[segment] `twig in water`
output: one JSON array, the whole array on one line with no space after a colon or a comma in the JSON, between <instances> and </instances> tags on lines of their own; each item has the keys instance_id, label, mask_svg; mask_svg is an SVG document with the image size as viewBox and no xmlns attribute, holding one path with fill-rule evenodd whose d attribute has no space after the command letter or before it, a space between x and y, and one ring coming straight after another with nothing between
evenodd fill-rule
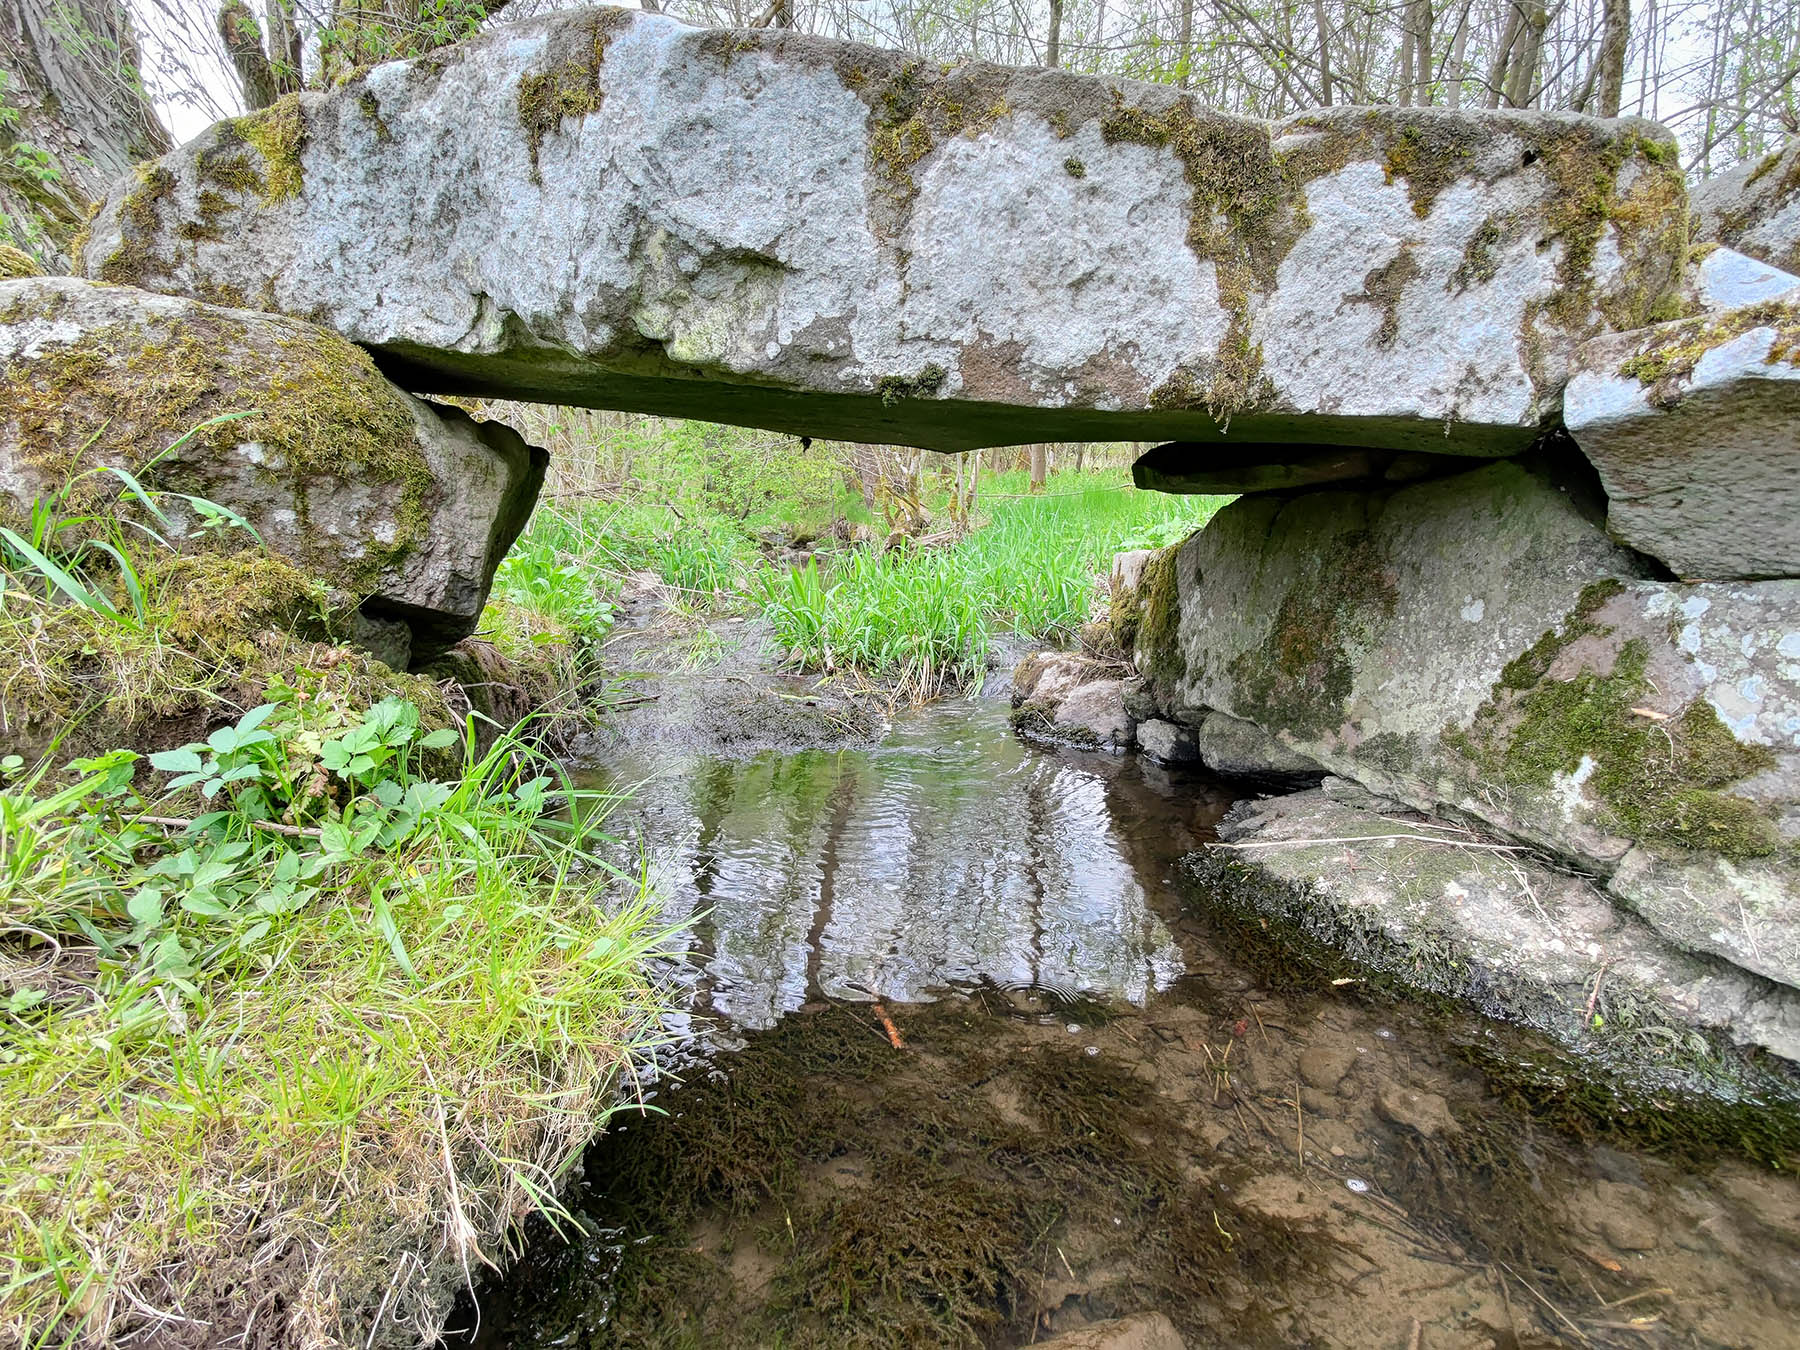
<instances>
[{"instance_id":1,"label":"twig in water","mask_svg":"<svg viewBox=\"0 0 1800 1350\"><path fill-rule=\"evenodd\" d=\"M1222 842L1213 843L1210 847L1237 850L1270 847L1305 847L1333 844L1357 844L1389 840L1411 840L1453 848L1519 853L1531 851L1523 846L1507 845L1448 839L1428 835L1409 833L1392 833L1375 835Z\"/></svg>"},{"instance_id":2,"label":"twig in water","mask_svg":"<svg viewBox=\"0 0 1800 1350\"><path fill-rule=\"evenodd\" d=\"M1520 1282L1523 1287L1548 1309L1584 1343L1588 1343L1589 1339L1576 1324L1572 1321L1545 1296L1515 1271L1503 1263L1497 1263Z\"/></svg>"}]
</instances>

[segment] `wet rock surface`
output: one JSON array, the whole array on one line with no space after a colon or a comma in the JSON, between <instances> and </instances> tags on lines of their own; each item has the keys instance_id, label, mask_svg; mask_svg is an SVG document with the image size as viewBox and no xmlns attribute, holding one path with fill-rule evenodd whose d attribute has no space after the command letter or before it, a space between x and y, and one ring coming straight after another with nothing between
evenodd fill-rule
<instances>
[{"instance_id":1,"label":"wet rock surface","mask_svg":"<svg viewBox=\"0 0 1800 1350\"><path fill-rule=\"evenodd\" d=\"M72 477L105 465L133 471L180 530L171 543L207 550L255 547L256 539L242 530L209 528L184 494L200 497L247 520L268 551L346 593L372 623L365 639L396 667L428 658L474 630L498 563L526 521L542 481L547 457L501 423L475 421L459 408L420 401L389 383L360 348L308 322L67 278L0 282L0 508L16 525L37 498L55 493ZM113 477L94 473L79 482L75 506L113 511L123 488Z\"/></svg>"},{"instance_id":2,"label":"wet rock surface","mask_svg":"<svg viewBox=\"0 0 1800 1350\"><path fill-rule=\"evenodd\" d=\"M1182 439L1208 454L1228 423L1233 442L1335 444L1440 450L1487 456L1523 448L1554 407L1573 345L1594 333L1640 325L1676 287L1685 258L1685 191L1668 133L1648 122L1529 112L1325 108L1274 124L1216 114L1166 87L972 63L944 69L907 55L786 32L695 29L659 15L598 9L530 20L215 127L116 188L95 222L82 264L93 277L312 317L377 351L385 369L409 388L703 417L819 436L950 449L1059 439Z\"/></svg>"},{"instance_id":3,"label":"wet rock surface","mask_svg":"<svg viewBox=\"0 0 1800 1350\"><path fill-rule=\"evenodd\" d=\"M1800 577L1800 370L1793 362L1793 343L1800 330L1800 299L1790 297L1594 341L1580 349L1564 403L1567 428L1598 471L1608 497L1607 528L1617 539L1664 562L1676 575L1689 580Z\"/></svg>"},{"instance_id":4,"label":"wet rock surface","mask_svg":"<svg viewBox=\"0 0 1800 1350\"><path fill-rule=\"evenodd\" d=\"M1125 709L1123 669L1117 661L1101 660L1078 652L1044 651L1027 656L1014 670L1012 678L1013 721L1022 730L1081 748L1116 750L1130 749L1136 741L1135 721Z\"/></svg>"},{"instance_id":5,"label":"wet rock surface","mask_svg":"<svg viewBox=\"0 0 1800 1350\"><path fill-rule=\"evenodd\" d=\"M1220 831L1231 847L1203 866L1204 874L1223 886L1233 871L1278 883L1286 892L1248 891L1252 905L1271 915L1305 919L1334 934L1351 956L1394 974L1412 989L1469 1002L1489 1015L1544 1031L1578 1051L1629 1054L1647 1045L1639 1029L1658 1024L1684 1036L1691 1030L1800 1062L1800 993L1685 950L1615 903L1588 880L1549 869L1525 850L1416 814L1378 814L1333 800L1319 791L1239 805Z\"/></svg>"}]
</instances>

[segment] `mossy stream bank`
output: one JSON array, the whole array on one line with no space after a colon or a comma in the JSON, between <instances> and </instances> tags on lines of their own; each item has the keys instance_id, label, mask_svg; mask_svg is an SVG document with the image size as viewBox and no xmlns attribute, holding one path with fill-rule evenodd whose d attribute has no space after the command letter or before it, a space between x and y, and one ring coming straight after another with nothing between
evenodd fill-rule
<instances>
[{"instance_id":1,"label":"mossy stream bank","mask_svg":"<svg viewBox=\"0 0 1800 1350\"><path fill-rule=\"evenodd\" d=\"M697 1041L654 1089L655 1113L630 1118L591 1151L573 1204L584 1233L534 1233L522 1266L483 1293L479 1344L518 1346L1024 1346L1097 1319L1156 1309L1173 1319L1189 1345L1788 1345L1800 1290L1800 1189L1783 1158L1773 1170L1695 1139L1635 1140L1601 1112L1537 1110L1504 1067L1530 1047L1487 1022L1405 1002L1305 959L1257 919L1197 891L1176 862L1208 840L1231 795L1221 785L1128 758L1037 749L1016 739L997 705L965 702L904 719L873 749L619 757L608 772L644 784L633 807L651 867L678 913L697 915L689 963Z\"/></svg>"}]
</instances>

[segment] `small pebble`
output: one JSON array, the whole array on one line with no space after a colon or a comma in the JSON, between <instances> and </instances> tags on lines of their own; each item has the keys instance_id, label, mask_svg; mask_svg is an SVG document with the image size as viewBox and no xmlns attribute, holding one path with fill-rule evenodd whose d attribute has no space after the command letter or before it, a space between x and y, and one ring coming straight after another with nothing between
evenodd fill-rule
<instances>
[{"instance_id":1,"label":"small pebble","mask_svg":"<svg viewBox=\"0 0 1800 1350\"><path fill-rule=\"evenodd\" d=\"M1361 1178L1351 1177L1345 1180L1346 1188L1357 1194L1367 1193L1370 1189L1369 1183Z\"/></svg>"},{"instance_id":2,"label":"small pebble","mask_svg":"<svg viewBox=\"0 0 1800 1350\"><path fill-rule=\"evenodd\" d=\"M1082 1028L1077 1024L1068 1024L1066 1027L1066 1031L1070 1034L1078 1034Z\"/></svg>"},{"instance_id":3,"label":"small pebble","mask_svg":"<svg viewBox=\"0 0 1800 1350\"><path fill-rule=\"evenodd\" d=\"M1090 1056L1097 1056L1100 1052L1099 1047L1095 1045L1090 1045L1084 1048L1084 1053Z\"/></svg>"},{"instance_id":4,"label":"small pebble","mask_svg":"<svg viewBox=\"0 0 1800 1350\"><path fill-rule=\"evenodd\" d=\"M1386 1040L1390 1040L1394 1039L1394 1034L1390 1029L1384 1028L1379 1028L1375 1034L1380 1038Z\"/></svg>"}]
</instances>

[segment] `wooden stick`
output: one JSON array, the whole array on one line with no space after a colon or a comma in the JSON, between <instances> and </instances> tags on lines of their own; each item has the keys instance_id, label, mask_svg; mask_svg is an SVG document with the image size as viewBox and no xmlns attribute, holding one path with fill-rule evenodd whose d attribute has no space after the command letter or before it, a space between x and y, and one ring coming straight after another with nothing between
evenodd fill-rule
<instances>
[{"instance_id":1,"label":"wooden stick","mask_svg":"<svg viewBox=\"0 0 1800 1350\"><path fill-rule=\"evenodd\" d=\"M873 1009L877 1018L882 1025L893 1048L898 1050L905 1048L903 1039L897 1027L883 1004L878 1001L873 1004Z\"/></svg>"}]
</instances>

